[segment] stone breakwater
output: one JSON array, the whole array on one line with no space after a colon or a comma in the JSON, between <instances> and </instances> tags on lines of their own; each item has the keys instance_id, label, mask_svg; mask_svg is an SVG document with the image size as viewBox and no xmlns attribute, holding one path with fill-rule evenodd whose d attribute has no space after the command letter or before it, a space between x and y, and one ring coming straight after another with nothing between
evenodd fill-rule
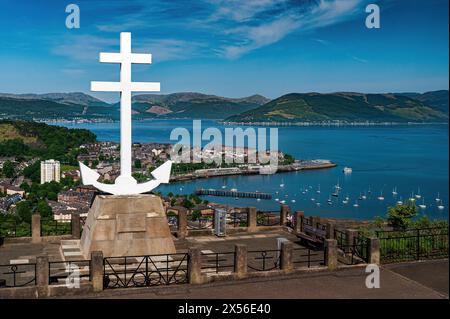
<instances>
[{"instance_id":1,"label":"stone breakwater","mask_svg":"<svg viewBox=\"0 0 450 319\"><path fill-rule=\"evenodd\" d=\"M226 176L241 175L248 175L263 174L260 169L260 166L249 166L243 167L223 168L207 169L200 169L195 171L191 173L174 176L171 176L170 181L174 182L179 181L193 180L203 178ZM285 165L278 165L276 171L274 169L274 173L293 172L293 171L308 170L332 168L338 165L328 160L303 160L305 161L294 162L296 163Z\"/></svg>"}]
</instances>

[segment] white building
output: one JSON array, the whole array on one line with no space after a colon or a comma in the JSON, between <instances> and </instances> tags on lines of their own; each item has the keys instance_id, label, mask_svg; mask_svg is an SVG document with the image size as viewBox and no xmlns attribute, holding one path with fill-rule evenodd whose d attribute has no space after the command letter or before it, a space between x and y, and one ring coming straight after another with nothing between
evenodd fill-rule
<instances>
[{"instance_id":1,"label":"white building","mask_svg":"<svg viewBox=\"0 0 450 319\"><path fill-rule=\"evenodd\" d=\"M41 161L41 184L48 182L54 181L59 182L60 180L60 162L52 159L44 161Z\"/></svg>"}]
</instances>

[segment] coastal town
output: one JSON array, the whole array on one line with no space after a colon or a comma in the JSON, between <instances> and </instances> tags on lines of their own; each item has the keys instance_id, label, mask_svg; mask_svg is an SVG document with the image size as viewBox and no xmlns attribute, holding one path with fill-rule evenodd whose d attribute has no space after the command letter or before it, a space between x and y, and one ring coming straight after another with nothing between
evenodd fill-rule
<instances>
[{"instance_id":1,"label":"coastal town","mask_svg":"<svg viewBox=\"0 0 450 319\"><path fill-rule=\"evenodd\" d=\"M312 169L330 168L337 165L328 160L298 160L289 155L278 151L278 165L276 169L267 165L261 165L258 161L253 164L246 163L249 155L254 150L246 148L239 149L224 146L220 156L231 158L236 162L238 157L244 163L235 163L218 165L214 163L174 163L170 179L172 182L223 176L258 174L269 174ZM42 197L41 206L46 206L54 220L61 221L70 221L73 213L85 218L95 196L98 192L94 187L81 185L80 171L78 167L66 164L56 160L49 159L40 161L40 184L44 185L57 183L63 185L55 194ZM2 172L0 183L0 212L5 215L14 214L21 205L33 191L33 181L24 174L28 168L39 162L37 158L22 160L17 157L1 157L0 162L0 168ZM104 183L113 183L120 173L120 148L118 143L103 141L84 144L80 145L77 160L94 169L101 175L100 180ZM151 143L135 143L132 148L134 161L132 171L134 177L140 182L150 179L152 170L170 158L173 144ZM210 211L213 203L209 203L209 207L205 207L205 202L193 194L186 194L190 196L164 196L164 206L169 209L174 206L184 206L196 211ZM214 155L205 151L202 155L203 160ZM191 158L196 149L191 148L190 154ZM191 202L186 197L196 199Z\"/></svg>"}]
</instances>

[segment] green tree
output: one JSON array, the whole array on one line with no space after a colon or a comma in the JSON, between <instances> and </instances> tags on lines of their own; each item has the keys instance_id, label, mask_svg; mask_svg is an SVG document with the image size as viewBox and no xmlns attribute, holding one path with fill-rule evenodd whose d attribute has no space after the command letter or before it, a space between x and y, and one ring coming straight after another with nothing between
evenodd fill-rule
<instances>
[{"instance_id":1,"label":"green tree","mask_svg":"<svg viewBox=\"0 0 450 319\"><path fill-rule=\"evenodd\" d=\"M136 168L140 169L142 166L141 160L140 159L136 159L134 162L134 164L135 168Z\"/></svg>"},{"instance_id":2,"label":"green tree","mask_svg":"<svg viewBox=\"0 0 450 319\"><path fill-rule=\"evenodd\" d=\"M37 210L41 216L42 217L52 217L52 210L51 208L45 200L40 200L37 205Z\"/></svg>"},{"instance_id":3,"label":"green tree","mask_svg":"<svg viewBox=\"0 0 450 319\"><path fill-rule=\"evenodd\" d=\"M15 175L15 167L14 163L8 160L3 164L3 173L5 177L10 178L14 177Z\"/></svg>"},{"instance_id":4,"label":"green tree","mask_svg":"<svg viewBox=\"0 0 450 319\"><path fill-rule=\"evenodd\" d=\"M199 210L195 210L194 212L193 210L192 217L191 215L193 221L195 221L199 219L200 219L200 218L202 215L200 211Z\"/></svg>"},{"instance_id":5,"label":"green tree","mask_svg":"<svg viewBox=\"0 0 450 319\"><path fill-rule=\"evenodd\" d=\"M394 206L395 207L389 207L387 214L387 219L389 223L394 229L403 230L407 229L411 222L412 218L417 215L417 208L413 202L407 204Z\"/></svg>"},{"instance_id":6,"label":"green tree","mask_svg":"<svg viewBox=\"0 0 450 319\"><path fill-rule=\"evenodd\" d=\"M194 207L194 205L189 199L185 198L182 203L182 206L188 209L190 209Z\"/></svg>"},{"instance_id":7,"label":"green tree","mask_svg":"<svg viewBox=\"0 0 450 319\"><path fill-rule=\"evenodd\" d=\"M18 217L21 222L31 223L32 208L32 204L29 200L25 200L18 203L17 202L16 209L16 213Z\"/></svg>"}]
</instances>

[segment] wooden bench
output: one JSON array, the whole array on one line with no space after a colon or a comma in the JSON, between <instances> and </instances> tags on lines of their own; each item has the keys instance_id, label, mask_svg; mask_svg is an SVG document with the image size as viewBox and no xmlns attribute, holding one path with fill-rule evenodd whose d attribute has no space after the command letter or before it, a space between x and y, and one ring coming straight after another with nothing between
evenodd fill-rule
<instances>
[{"instance_id":1,"label":"wooden bench","mask_svg":"<svg viewBox=\"0 0 450 319\"><path fill-rule=\"evenodd\" d=\"M312 226L308 225L304 225L304 232L298 233L296 234L298 238L300 238L301 242L305 242L314 246L319 246L323 245L324 239L326 236L326 231L320 228L316 228Z\"/></svg>"}]
</instances>

